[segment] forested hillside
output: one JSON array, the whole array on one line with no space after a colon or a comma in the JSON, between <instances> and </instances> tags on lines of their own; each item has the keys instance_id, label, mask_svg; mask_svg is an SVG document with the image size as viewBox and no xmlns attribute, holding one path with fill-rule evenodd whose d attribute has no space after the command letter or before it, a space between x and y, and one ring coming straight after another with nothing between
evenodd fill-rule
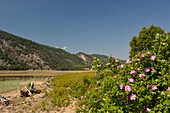
<instances>
[{"instance_id":1,"label":"forested hillside","mask_svg":"<svg viewBox=\"0 0 170 113\"><path fill-rule=\"evenodd\" d=\"M39 44L30 40L25 39L14 35L4 31L0 30L0 69L3 70L18 70L37 69L41 69L46 70L50 69L57 70L73 70L82 69L85 67L89 67L94 57L94 56L101 59L101 60L105 61L109 58L107 56L97 55L87 55L87 57L85 58L89 59L90 57L90 61L86 62L85 59L83 59L77 55L76 54L72 54L61 49L45 45Z\"/></svg>"}]
</instances>

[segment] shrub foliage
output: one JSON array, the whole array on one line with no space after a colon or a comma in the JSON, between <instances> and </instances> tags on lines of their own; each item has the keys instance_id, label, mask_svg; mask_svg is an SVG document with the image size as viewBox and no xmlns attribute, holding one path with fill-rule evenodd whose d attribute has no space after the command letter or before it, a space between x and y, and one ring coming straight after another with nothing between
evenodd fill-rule
<instances>
[{"instance_id":1,"label":"shrub foliage","mask_svg":"<svg viewBox=\"0 0 170 113\"><path fill-rule=\"evenodd\" d=\"M80 102L80 107L78 111L81 112L92 112L92 113L96 112L103 113L107 112L108 113L115 112L122 113L126 112L131 113L140 113L147 112L156 113L154 112L166 113L170 112L170 54L169 52L170 48L170 37L165 35L161 35L157 34L153 45L151 50L145 50L140 52L129 60L123 65L119 63L119 59L115 58L113 56L109 58L109 62L103 66L101 61L96 59L93 63L93 68L96 69L96 75L95 82L93 82L93 87L83 95L84 97Z\"/></svg>"}]
</instances>

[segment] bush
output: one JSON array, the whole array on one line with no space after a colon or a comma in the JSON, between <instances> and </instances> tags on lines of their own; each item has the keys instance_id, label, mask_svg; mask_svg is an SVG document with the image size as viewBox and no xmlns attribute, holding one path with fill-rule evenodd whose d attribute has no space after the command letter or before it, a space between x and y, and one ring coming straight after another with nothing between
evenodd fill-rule
<instances>
[{"instance_id":1,"label":"bush","mask_svg":"<svg viewBox=\"0 0 170 113\"><path fill-rule=\"evenodd\" d=\"M153 113L158 112L162 113L166 113L170 112L170 54L169 52L170 48L170 38L165 35L161 35L157 34L156 39L153 47L152 45L152 50L148 50L146 51L140 52L131 59L129 60L123 65L119 64L119 59L112 57L109 58L109 62L104 67L100 61L96 59L93 63L93 68L98 70L96 72L97 75L95 79L96 84L93 84L93 89L86 92L83 99L80 101L81 105L78 111L83 112L115 112L122 113L126 112L131 113L137 112L136 113L150 112Z\"/></svg>"}]
</instances>

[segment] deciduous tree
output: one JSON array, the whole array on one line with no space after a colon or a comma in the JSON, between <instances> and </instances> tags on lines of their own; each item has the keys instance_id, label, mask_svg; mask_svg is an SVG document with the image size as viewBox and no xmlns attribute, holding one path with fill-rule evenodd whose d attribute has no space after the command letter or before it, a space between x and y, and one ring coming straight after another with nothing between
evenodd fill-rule
<instances>
[{"instance_id":1,"label":"deciduous tree","mask_svg":"<svg viewBox=\"0 0 170 113\"><path fill-rule=\"evenodd\" d=\"M139 52L143 51L144 50L151 50L154 43L155 37L157 33L161 34L165 34L164 30L159 27L152 25L148 28L144 27L143 27L139 33L138 36L134 36L130 42L129 44L131 48L129 53L130 55L129 57L131 58Z\"/></svg>"}]
</instances>

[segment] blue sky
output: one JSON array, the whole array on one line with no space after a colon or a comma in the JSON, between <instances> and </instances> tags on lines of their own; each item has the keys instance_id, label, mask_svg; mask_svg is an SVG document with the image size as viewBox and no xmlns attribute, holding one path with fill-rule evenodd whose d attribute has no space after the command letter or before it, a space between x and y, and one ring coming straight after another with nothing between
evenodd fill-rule
<instances>
[{"instance_id":1,"label":"blue sky","mask_svg":"<svg viewBox=\"0 0 170 113\"><path fill-rule=\"evenodd\" d=\"M72 53L83 52L90 54L94 53L98 54L113 55L121 59L128 59L130 49L129 44L130 41L133 36L138 34L142 27L148 27L152 24L159 26L167 32L170 32L170 1L168 0L26 0L0 0L0 29L1 29L19 36L44 44L56 47L64 48L67 51Z\"/></svg>"}]
</instances>

